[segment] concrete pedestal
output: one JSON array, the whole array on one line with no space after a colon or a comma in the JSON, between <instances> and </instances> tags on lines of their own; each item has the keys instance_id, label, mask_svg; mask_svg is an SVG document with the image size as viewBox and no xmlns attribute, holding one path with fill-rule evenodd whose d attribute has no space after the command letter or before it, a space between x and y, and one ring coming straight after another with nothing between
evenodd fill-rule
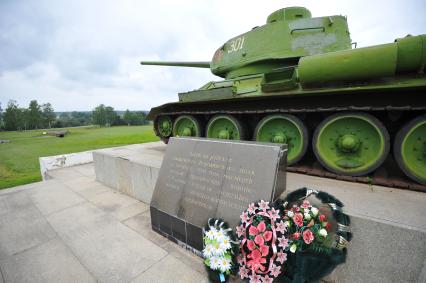
<instances>
[{"instance_id":1,"label":"concrete pedestal","mask_svg":"<svg viewBox=\"0 0 426 283\"><path fill-rule=\"evenodd\" d=\"M287 191L281 196L284 197L288 192L305 186L319 190L325 191L335 196L345 204L345 212L351 216L351 226L354 236L349 246L347 262L338 267L326 280L332 282L426 282L426 193L416 192L384 187L353 183L292 173L287 173ZM94 151L93 155L96 175L97 180L116 190L149 204L151 199L166 146L160 142L156 142Z\"/></svg>"},{"instance_id":2,"label":"concrete pedestal","mask_svg":"<svg viewBox=\"0 0 426 283\"><path fill-rule=\"evenodd\" d=\"M131 145L123 147L110 148L93 151L93 156L96 180L120 192L128 195L148 204L151 202L151 198L153 193L161 164L166 147L161 141L156 143L151 143Z\"/></svg>"}]
</instances>

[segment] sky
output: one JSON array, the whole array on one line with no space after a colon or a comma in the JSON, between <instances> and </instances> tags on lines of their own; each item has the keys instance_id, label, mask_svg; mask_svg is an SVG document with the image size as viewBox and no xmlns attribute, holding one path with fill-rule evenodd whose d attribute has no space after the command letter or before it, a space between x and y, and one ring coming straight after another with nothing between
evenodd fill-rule
<instances>
[{"instance_id":1,"label":"sky","mask_svg":"<svg viewBox=\"0 0 426 283\"><path fill-rule=\"evenodd\" d=\"M177 93L197 89L209 81L222 79L211 74L209 69L147 66L140 66L140 60L209 61L218 47L233 37L265 23L268 15L278 9L291 6L303 6L308 8L314 17L337 15L347 15L352 40L360 47L391 42L396 38L409 34L416 35L426 33L426 0L364 0L258 1L161 0L152 1L132 0L75 0L71 1L37 0L0 0L0 102L4 110L9 100L15 100L22 107L27 107L31 99L35 99L40 103L50 102L56 111L88 111L102 103L113 107L117 110L148 110L152 107L178 100Z\"/></svg>"}]
</instances>

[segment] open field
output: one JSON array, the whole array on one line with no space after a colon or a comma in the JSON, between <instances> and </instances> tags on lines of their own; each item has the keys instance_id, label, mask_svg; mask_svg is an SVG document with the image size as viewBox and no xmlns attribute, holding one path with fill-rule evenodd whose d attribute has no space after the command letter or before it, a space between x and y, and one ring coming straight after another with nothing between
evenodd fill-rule
<instances>
[{"instance_id":1,"label":"open field","mask_svg":"<svg viewBox=\"0 0 426 283\"><path fill-rule=\"evenodd\" d=\"M38 157L63 154L117 146L154 141L159 140L154 134L151 124L146 126L126 126L102 128L96 127L88 127L72 128L66 129L70 132L63 138L60 138L52 136L42 135L43 130L37 130L22 132L0 132L0 140L10 140L10 143L0 144L0 189L6 188L29 183L41 180Z\"/></svg>"}]
</instances>

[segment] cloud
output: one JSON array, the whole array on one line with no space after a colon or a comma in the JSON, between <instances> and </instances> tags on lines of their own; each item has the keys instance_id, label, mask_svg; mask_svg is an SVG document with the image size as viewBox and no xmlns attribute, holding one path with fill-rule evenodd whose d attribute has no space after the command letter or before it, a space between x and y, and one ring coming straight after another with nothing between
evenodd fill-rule
<instances>
[{"instance_id":1,"label":"cloud","mask_svg":"<svg viewBox=\"0 0 426 283\"><path fill-rule=\"evenodd\" d=\"M91 1L76 0L72 1L34 0L23 1L3 0L0 4L0 101L4 106L9 99L15 99L22 105L27 105L31 99L37 99L40 103L51 102L56 110L89 110L102 103L121 109L148 109L163 103L177 100L177 93L195 89L212 80L220 80L205 69L141 66L140 60L166 60L199 61L210 60L215 50L228 39L265 23L267 15L284 6L307 6L315 16L342 14L348 16L352 39L362 46L389 42L408 33L417 34L424 33L426 4L421 0L357 1L320 0L314 1L270 1L262 3L254 1L204 1L196 0L174 1L99 0Z\"/></svg>"}]
</instances>

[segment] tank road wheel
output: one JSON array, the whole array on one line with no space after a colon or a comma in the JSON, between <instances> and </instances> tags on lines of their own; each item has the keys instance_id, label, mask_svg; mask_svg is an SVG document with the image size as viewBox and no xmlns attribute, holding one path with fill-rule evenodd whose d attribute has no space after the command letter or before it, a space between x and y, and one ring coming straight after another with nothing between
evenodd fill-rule
<instances>
[{"instance_id":1,"label":"tank road wheel","mask_svg":"<svg viewBox=\"0 0 426 283\"><path fill-rule=\"evenodd\" d=\"M156 121L156 125L155 126L157 131L160 136L161 139L166 139L171 136L172 132L172 126L173 126L171 118L168 116L159 116Z\"/></svg>"},{"instance_id":2,"label":"tank road wheel","mask_svg":"<svg viewBox=\"0 0 426 283\"><path fill-rule=\"evenodd\" d=\"M367 174L373 171L382 164L388 154L390 148L389 135L386 129L380 121L370 114L358 113L339 113L333 115L322 121L315 131L313 138L313 150L320 163L329 170L337 174L353 176L358 176Z\"/></svg>"},{"instance_id":3,"label":"tank road wheel","mask_svg":"<svg viewBox=\"0 0 426 283\"><path fill-rule=\"evenodd\" d=\"M245 134L244 129L242 125L239 120L232 116L228 115L217 115L210 119L207 125L206 130L206 138L213 138L235 140L242 140L245 138Z\"/></svg>"},{"instance_id":4,"label":"tank road wheel","mask_svg":"<svg viewBox=\"0 0 426 283\"><path fill-rule=\"evenodd\" d=\"M197 118L193 116L187 115L182 115L184 116L179 116L175 121L173 127L173 136L183 136L196 137L200 137L201 135L201 125Z\"/></svg>"},{"instance_id":5,"label":"tank road wheel","mask_svg":"<svg viewBox=\"0 0 426 283\"><path fill-rule=\"evenodd\" d=\"M275 115L270 115L263 118L257 125L254 134L255 141L278 143L284 143L288 144L288 150L287 161L288 165L296 163L303 157L306 152L308 143L308 132L302 121L298 118L292 115L284 115L279 114Z\"/></svg>"},{"instance_id":6,"label":"tank road wheel","mask_svg":"<svg viewBox=\"0 0 426 283\"><path fill-rule=\"evenodd\" d=\"M426 185L426 115L424 115L414 119L402 127L397 134L394 143L394 156L401 170L410 178L421 184Z\"/></svg>"}]
</instances>

